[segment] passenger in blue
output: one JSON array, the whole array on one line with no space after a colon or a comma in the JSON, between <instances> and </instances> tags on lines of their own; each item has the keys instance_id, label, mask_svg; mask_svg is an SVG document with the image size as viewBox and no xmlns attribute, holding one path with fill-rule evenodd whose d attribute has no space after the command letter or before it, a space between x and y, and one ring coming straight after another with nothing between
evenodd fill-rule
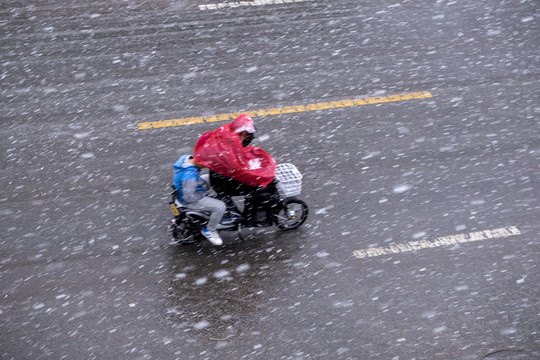
<instances>
[{"instance_id":1,"label":"passenger in blue","mask_svg":"<svg viewBox=\"0 0 540 360\"><path fill-rule=\"evenodd\" d=\"M200 170L203 166L195 161L193 155L182 155L174 165L175 172L173 178L173 184L179 193L178 200L185 206L192 209L206 211L210 212L210 217L207 225L201 231L202 235L215 245L222 245L223 242L216 230L221 220L226 209L225 203L220 200L206 196L206 189L207 185L200 175Z\"/></svg>"}]
</instances>

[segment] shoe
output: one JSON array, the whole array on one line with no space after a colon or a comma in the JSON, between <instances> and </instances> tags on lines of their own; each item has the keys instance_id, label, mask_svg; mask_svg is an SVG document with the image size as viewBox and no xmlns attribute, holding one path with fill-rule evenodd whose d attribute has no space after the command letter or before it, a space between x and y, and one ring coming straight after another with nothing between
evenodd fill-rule
<instances>
[{"instance_id":1,"label":"shoe","mask_svg":"<svg viewBox=\"0 0 540 360\"><path fill-rule=\"evenodd\" d=\"M223 244L223 242L221 238L217 232L215 231L208 231L206 227L206 226L201 229L201 234L214 245L218 246Z\"/></svg>"}]
</instances>

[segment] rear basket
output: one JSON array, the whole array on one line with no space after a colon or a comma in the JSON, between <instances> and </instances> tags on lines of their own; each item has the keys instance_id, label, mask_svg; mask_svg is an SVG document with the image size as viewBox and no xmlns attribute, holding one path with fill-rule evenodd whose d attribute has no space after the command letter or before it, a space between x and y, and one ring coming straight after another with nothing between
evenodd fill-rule
<instances>
[{"instance_id":1,"label":"rear basket","mask_svg":"<svg viewBox=\"0 0 540 360\"><path fill-rule=\"evenodd\" d=\"M294 165L289 163L279 164L276 167L276 175L275 177L278 182L278 188L284 195L286 197L299 195L301 193L302 183L302 175Z\"/></svg>"}]
</instances>

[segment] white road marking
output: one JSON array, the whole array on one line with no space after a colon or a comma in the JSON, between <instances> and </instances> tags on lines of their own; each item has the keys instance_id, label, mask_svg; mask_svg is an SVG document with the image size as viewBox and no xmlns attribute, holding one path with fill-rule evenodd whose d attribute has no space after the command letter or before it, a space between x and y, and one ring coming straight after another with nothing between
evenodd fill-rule
<instances>
[{"instance_id":1,"label":"white road marking","mask_svg":"<svg viewBox=\"0 0 540 360\"><path fill-rule=\"evenodd\" d=\"M199 10L216 10L224 8L231 8L253 6L271 5L280 4L294 3L309 2L316 0L253 0L251 1L237 1L227 2L212 4L207 4L199 5Z\"/></svg>"},{"instance_id":2,"label":"white road marking","mask_svg":"<svg viewBox=\"0 0 540 360\"><path fill-rule=\"evenodd\" d=\"M399 243L390 245L387 247L374 247L353 251L354 256L359 259L402 253L445 246L472 242L504 237L513 236L521 234L520 230L515 226L507 227L455 235L440 237L432 241L426 240L411 241L406 243Z\"/></svg>"}]
</instances>

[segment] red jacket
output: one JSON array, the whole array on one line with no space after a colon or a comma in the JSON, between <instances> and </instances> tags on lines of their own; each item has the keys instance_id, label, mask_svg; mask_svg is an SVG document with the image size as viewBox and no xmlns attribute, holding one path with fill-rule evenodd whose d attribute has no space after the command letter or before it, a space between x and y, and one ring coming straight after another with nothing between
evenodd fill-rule
<instances>
[{"instance_id":1,"label":"red jacket","mask_svg":"<svg viewBox=\"0 0 540 360\"><path fill-rule=\"evenodd\" d=\"M231 130L231 124L227 123L215 130L204 133L199 139L194 150L194 156L196 161L201 164L220 174L234 179L244 184L251 186L266 186L274 179L276 164L272 156L260 148L252 146L243 147L239 136Z\"/></svg>"}]
</instances>

